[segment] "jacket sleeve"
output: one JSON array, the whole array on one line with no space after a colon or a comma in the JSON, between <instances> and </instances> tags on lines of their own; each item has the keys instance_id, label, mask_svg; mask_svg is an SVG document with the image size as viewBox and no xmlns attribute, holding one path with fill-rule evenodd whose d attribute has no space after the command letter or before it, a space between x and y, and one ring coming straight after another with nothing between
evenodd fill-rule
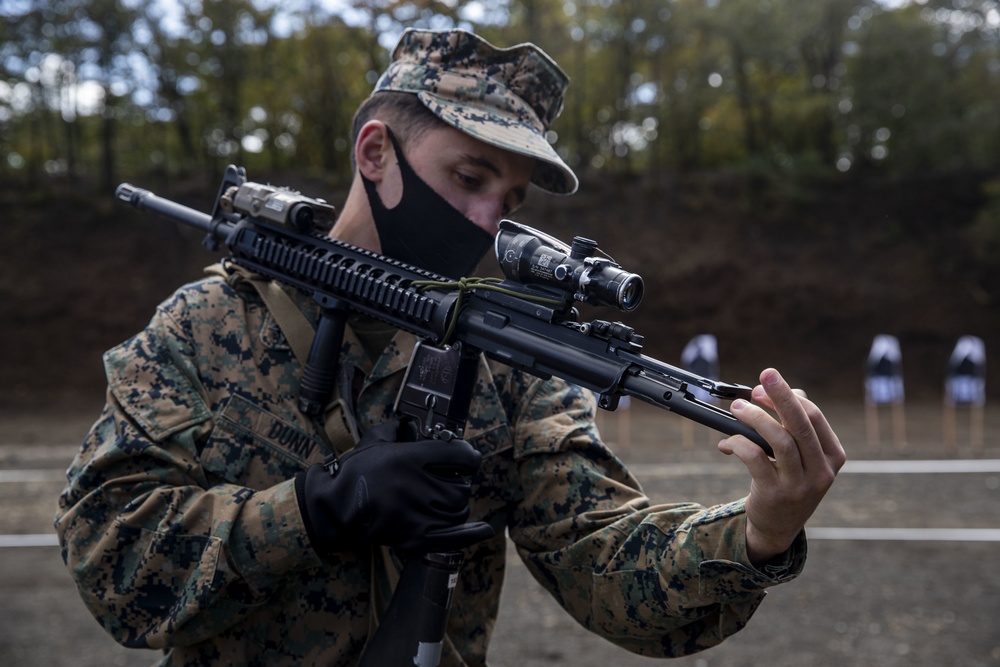
<instances>
[{"instance_id":1,"label":"jacket sleeve","mask_svg":"<svg viewBox=\"0 0 1000 667\"><path fill-rule=\"evenodd\" d=\"M595 400L590 392L555 381L532 382L515 421L515 451L523 494L509 532L530 572L578 622L590 630L637 654L660 657L687 655L715 645L744 627L762 600L765 588L797 577L804 564L806 547L803 533L788 551L760 571L749 564L745 547L745 499L709 508L689 503L652 506L622 462L602 444L594 424Z\"/></svg>"},{"instance_id":2,"label":"jacket sleeve","mask_svg":"<svg viewBox=\"0 0 1000 667\"><path fill-rule=\"evenodd\" d=\"M257 490L229 482L207 468L201 455L217 436L193 346L184 328L161 307L145 331L104 355L109 384L106 407L67 472L68 484L59 500L55 524L64 559L89 610L115 639L126 646L155 648L196 643L236 623L268 598L291 569L319 562L308 541L291 480Z\"/></svg>"}]
</instances>

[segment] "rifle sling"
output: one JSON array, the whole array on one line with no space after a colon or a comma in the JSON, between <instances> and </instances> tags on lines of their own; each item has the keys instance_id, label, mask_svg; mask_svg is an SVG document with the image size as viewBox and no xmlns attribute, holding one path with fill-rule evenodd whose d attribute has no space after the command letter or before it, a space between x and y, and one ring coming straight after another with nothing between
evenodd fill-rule
<instances>
[{"instance_id":1,"label":"rifle sling","mask_svg":"<svg viewBox=\"0 0 1000 667\"><path fill-rule=\"evenodd\" d=\"M249 284L258 294L271 314L301 366L305 368L315 334L315 329L282 284L233 263L217 263L205 268L206 273L223 277L230 286L237 288L240 283ZM324 411L323 427L330 444L339 455L351 449L360 438L353 411L348 410L344 397L336 396Z\"/></svg>"}]
</instances>

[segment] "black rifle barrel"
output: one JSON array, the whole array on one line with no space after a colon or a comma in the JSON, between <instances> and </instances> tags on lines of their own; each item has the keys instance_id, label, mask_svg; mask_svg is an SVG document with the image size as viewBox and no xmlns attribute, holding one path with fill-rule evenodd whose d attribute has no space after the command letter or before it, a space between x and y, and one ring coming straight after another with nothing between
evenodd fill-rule
<instances>
[{"instance_id":1,"label":"black rifle barrel","mask_svg":"<svg viewBox=\"0 0 1000 667\"><path fill-rule=\"evenodd\" d=\"M207 214L154 194L150 191L123 182L116 188L115 197L122 202L127 203L140 210L154 212L173 220L215 235L219 226L214 223L211 215Z\"/></svg>"}]
</instances>

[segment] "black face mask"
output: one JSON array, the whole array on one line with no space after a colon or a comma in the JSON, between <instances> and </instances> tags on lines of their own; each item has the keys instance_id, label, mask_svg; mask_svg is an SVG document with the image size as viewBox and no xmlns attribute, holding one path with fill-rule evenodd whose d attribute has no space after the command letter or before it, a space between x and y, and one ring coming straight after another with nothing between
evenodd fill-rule
<instances>
[{"instance_id":1,"label":"black face mask","mask_svg":"<svg viewBox=\"0 0 1000 667\"><path fill-rule=\"evenodd\" d=\"M493 243L493 238L458 211L417 175L406 160L394 135L389 131L399 164L403 188L402 199L393 209L386 208L379 195L373 182L362 176L383 254L389 257L450 278L460 278L470 275Z\"/></svg>"}]
</instances>

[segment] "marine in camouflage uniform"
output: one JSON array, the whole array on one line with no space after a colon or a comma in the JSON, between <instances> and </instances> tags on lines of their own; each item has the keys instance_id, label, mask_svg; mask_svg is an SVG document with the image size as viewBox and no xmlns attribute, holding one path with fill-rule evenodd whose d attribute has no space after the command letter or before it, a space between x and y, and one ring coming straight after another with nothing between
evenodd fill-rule
<instances>
[{"instance_id":1,"label":"marine in camouflage uniform","mask_svg":"<svg viewBox=\"0 0 1000 667\"><path fill-rule=\"evenodd\" d=\"M163 665L354 665L373 629L372 614L385 606L372 581L385 576L380 548L366 545L320 557L310 544L292 477L355 443L346 429L331 439L321 424L302 415L297 404L301 366L270 311L245 279L215 276L183 287L161 305L144 331L106 354L107 404L69 470L56 521L64 558L91 613L115 639L126 646L164 649ZM484 665L500 601L508 535L535 579L582 625L628 650L647 656L678 656L711 647L745 626L769 587L798 575L806 558L803 534L785 554L757 570L746 553L744 500L709 508L689 503L652 506L635 479L601 440L595 425L593 394L557 379L543 380L483 359L464 438L484 457L472 484L471 521L489 522L496 536L466 548L449 622L441 665ZM438 65L400 85L401 70L416 71L429 58L466 47L496 59L499 80L524 84L513 113L541 132L558 112L565 83L545 55L533 47L498 50L468 33L410 31L394 53L394 65L376 88L428 91L427 79L449 80ZM392 405L415 342L409 333L372 331L371 322L352 320L346 330L340 360L341 398L361 429L393 419ZM540 160L534 181L555 192L575 190L577 180L554 152L542 157L537 142L522 150ZM523 106L539 69L556 88L543 94L551 113L543 119ZM319 310L306 294L288 292L315 326ZM509 98L494 81L479 92ZM461 85L441 99L463 100ZM512 142L524 128L498 132Z\"/></svg>"}]
</instances>

